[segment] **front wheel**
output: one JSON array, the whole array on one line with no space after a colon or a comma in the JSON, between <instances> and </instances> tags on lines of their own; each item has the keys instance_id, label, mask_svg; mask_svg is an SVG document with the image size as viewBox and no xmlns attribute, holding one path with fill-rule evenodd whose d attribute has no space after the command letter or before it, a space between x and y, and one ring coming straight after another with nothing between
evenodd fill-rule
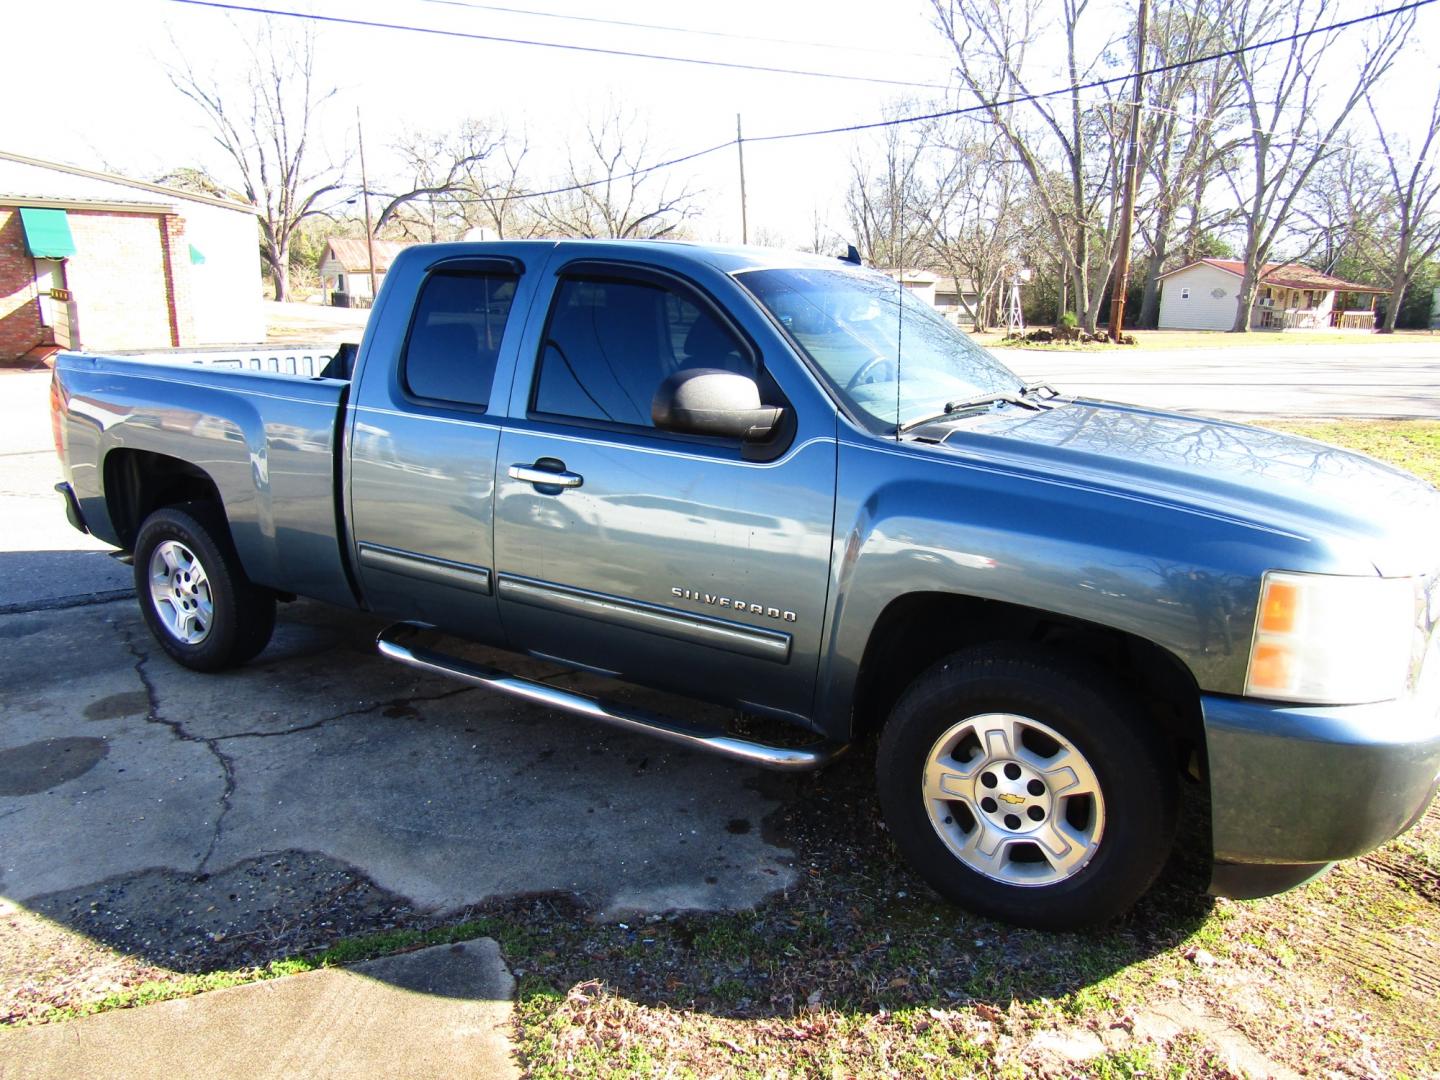
<instances>
[{"instance_id":1,"label":"front wheel","mask_svg":"<svg viewBox=\"0 0 1440 1080\"><path fill-rule=\"evenodd\" d=\"M1009 922L1049 929L1071 929L1100 923L1127 910L1151 884L1169 853L1175 829L1176 783L1166 740L1104 673L1033 648L1000 646L965 650L932 667L900 698L883 732L877 762L879 792L886 823L911 866L943 895L969 908Z\"/></svg>"},{"instance_id":2,"label":"front wheel","mask_svg":"<svg viewBox=\"0 0 1440 1080\"><path fill-rule=\"evenodd\" d=\"M240 664L258 654L270 640L275 622L275 594L252 584L246 576L222 521L204 507L192 505L158 509L143 522L136 540L133 561L137 597L149 630L164 650L179 663L198 671L213 672Z\"/></svg>"}]
</instances>

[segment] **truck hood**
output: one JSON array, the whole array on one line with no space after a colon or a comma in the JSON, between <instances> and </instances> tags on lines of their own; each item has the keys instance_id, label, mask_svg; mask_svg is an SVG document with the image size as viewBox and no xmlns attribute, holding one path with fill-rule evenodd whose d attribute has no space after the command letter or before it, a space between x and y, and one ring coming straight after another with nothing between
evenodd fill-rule
<instances>
[{"instance_id":1,"label":"truck hood","mask_svg":"<svg viewBox=\"0 0 1440 1080\"><path fill-rule=\"evenodd\" d=\"M1377 571L1384 576L1425 575L1440 565L1440 492L1411 474L1368 457L1316 441L1244 425L1088 399L1060 399L1037 411L1012 404L973 418L922 427L914 435L937 450L1101 489L1163 502L1324 543L1333 556L1342 556L1349 572Z\"/></svg>"}]
</instances>

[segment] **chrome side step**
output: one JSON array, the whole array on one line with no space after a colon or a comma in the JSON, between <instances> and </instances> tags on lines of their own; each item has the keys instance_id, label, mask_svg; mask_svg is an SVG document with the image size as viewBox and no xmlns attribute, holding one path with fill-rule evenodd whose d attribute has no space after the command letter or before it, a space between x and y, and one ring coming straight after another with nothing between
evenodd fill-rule
<instances>
[{"instance_id":1,"label":"chrome side step","mask_svg":"<svg viewBox=\"0 0 1440 1080\"><path fill-rule=\"evenodd\" d=\"M377 649L387 658L421 670L444 675L475 685L597 720L619 728L645 733L680 745L770 769L786 771L814 770L828 764L846 748L845 744L818 743L796 748L777 747L730 736L642 709L619 706L477 664L422 647L403 644L398 638L407 633L429 628L402 621L384 629L377 637Z\"/></svg>"}]
</instances>

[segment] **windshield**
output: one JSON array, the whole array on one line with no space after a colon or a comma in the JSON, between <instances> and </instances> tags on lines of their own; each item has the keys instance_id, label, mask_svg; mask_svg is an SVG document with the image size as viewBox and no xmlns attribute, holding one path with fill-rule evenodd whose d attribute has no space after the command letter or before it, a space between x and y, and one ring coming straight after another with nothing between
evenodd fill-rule
<instances>
[{"instance_id":1,"label":"windshield","mask_svg":"<svg viewBox=\"0 0 1440 1080\"><path fill-rule=\"evenodd\" d=\"M947 403L983 396L1013 394L1024 387L1021 379L925 303L885 276L835 268L756 270L736 276L792 336L854 412L886 428L944 414Z\"/></svg>"}]
</instances>

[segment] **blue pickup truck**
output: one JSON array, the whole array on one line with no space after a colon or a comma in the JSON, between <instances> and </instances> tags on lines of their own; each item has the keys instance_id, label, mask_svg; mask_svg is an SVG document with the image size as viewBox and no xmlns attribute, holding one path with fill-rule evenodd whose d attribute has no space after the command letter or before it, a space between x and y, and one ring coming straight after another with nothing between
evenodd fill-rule
<instances>
[{"instance_id":1,"label":"blue pickup truck","mask_svg":"<svg viewBox=\"0 0 1440 1080\"><path fill-rule=\"evenodd\" d=\"M406 250L390 269L358 351L340 353L315 377L65 354L57 362L51 396L71 523L132 554L139 604L157 641L177 662L205 672L243 663L267 646L279 598L301 595L395 619L377 644L389 659L766 767L804 770L875 732L878 792L890 834L918 873L956 902L1013 922L1056 928L1097 923L1127 909L1151 884L1174 843L1177 796L1187 782L1209 797L1215 894L1250 898L1287 889L1406 830L1427 808L1440 771L1440 493L1410 475L1353 453L1263 430L1066 395L1022 380L888 278L843 260L666 242L535 242L431 245ZM729 706L811 734L770 743L558 689L439 652L436 631Z\"/></svg>"}]
</instances>

